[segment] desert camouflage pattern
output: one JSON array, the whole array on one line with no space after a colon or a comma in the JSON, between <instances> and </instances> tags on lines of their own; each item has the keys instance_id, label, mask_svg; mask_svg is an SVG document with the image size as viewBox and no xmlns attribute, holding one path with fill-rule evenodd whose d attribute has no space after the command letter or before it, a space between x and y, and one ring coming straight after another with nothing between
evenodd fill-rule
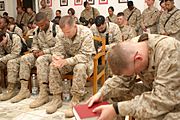
<instances>
[{"instance_id":1,"label":"desert camouflage pattern","mask_svg":"<svg viewBox=\"0 0 180 120\"><path fill-rule=\"evenodd\" d=\"M119 101L124 100L128 100L130 101L119 102L118 105L119 112L121 116L129 115L134 117L139 120L175 120L180 119L179 113L180 113L179 105L180 103L180 80L179 82L180 74L180 65L178 62L180 59L179 55L180 55L179 46L180 48L180 42L171 37L158 35L149 35L148 45L149 47L149 64L148 68L139 74L138 75L144 84L138 85L139 83L135 82L135 76L130 77L124 76L115 76L107 80L103 86L98 92L103 95L105 99L111 95L113 97L119 97ZM135 97L132 99L130 98Z\"/></svg>"},{"instance_id":2,"label":"desert camouflage pattern","mask_svg":"<svg viewBox=\"0 0 180 120\"><path fill-rule=\"evenodd\" d=\"M159 17L160 13L158 9L152 6L153 7L150 7L146 9L142 12L141 19L141 28L143 29L144 28L149 29L151 34L156 34L157 32L157 27L159 26L157 26L159 19Z\"/></svg>"},{"instance_id":3,"label":"desert camouflage pattern","mask_svg":"<svg viewBox=\"0 0 180 120\"><path fill-rule=\"evenodd\" d=\"M72 95L84 96L85 88L84 88L86 81L87 77L91 75L92 74L94 65L93 60L93 54L96 54L94 46L93 35L89 28L86 27L81 25L77 25L77 34L73 41L70 39L60 36L62 35L57 35L59 36L59 40L57 44L56 45L56 49L53 53L53 55L60 56L66 59L68 64L62 68L55 68L52 64L50 67L49 83L50 87L50 91L54 94L58 94L62 92L62 75L67 73L69 72L73 72L73 82L71 90Z\"/></svg>"}]
</instances>

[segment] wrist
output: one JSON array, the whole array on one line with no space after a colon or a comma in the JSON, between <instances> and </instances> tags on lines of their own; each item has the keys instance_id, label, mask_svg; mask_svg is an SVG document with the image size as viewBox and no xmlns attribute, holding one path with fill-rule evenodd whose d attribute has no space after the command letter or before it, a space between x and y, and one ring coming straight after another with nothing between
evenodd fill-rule
<instances>
[{"instance_id":1,"label":"wrist","mask_svg":"<svg viewBox=\"0 0 180 120\"><path fill-rule=\"evenodd\" d=\"M99 92L97 92L98 99L99 98L103 97L100 95L103 95Z\"/></svg>"},{"instance_id":2,"label":"wrist","mask_svg":"<svg viewBox=\"0 0 180 120\"><path fill-rule=\"evenodd\" d=\"M119 114L118 105L118 103L116 101L114 104L113 102L113 107L117 115Z\"/></svg>"}]
</instances>

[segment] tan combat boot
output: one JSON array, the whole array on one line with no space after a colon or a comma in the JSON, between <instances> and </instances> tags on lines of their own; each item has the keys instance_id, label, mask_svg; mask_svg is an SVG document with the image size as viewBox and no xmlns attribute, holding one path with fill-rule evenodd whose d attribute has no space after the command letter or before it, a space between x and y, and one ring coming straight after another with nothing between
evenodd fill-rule
<instances>
[{"instance_id":1,"label":"tan combat boot","mask_svg":"<svg viewBox=\"0 0 180 120\"><path fill-rule=\"evenodd\" d=\"M47 90L48 88L47 89L47 84L41 84L40 87L40 92L38 97L35 101L31 102L30 107L30 108L34 108L39 107L48 102L49 102L49 99Z\"/></svg>"},{"instance_id":2,"label":"tan combat boot","mask_svg":"<svg viewBox=\"0 0 180 120\"><path fill-rule=\"evenodd\" d=\"M70 103L70 110L69 108L66 112L65 110L65 116L66 118L70 118L74 116L73 111L73 107L77 105L78 103L79 105L80 100L80 96L76 95L73 95L73 96Z\"/></svg>"},{"instance_id":3,"label":"tan combat boot","mask_svg":"<svg viewBox=\"0 0 180 120\"><path fill-rule=\"evenodd\" d=\"M28 81L24 80L19 81L21 82L21 88L19 92L16 96L11 99L12 104L13 103L16 103L22 100L30 97L30 93L28 87Z\"/></svg>"},{"instance_id":4,"label":"tan combat boot","mask_svg":"<svg viewBox=\"0 0 180 120\"><path fill-rule=\"evenodd\" d=\"M62 103L61 94L56 94L58 95L53 95L53 98L46 110L46 113L51 114L57 111L57 109L61 107L62 105Z\"/></svg>"},{"instance_id":5,"label":"tan combat boot","mask_svg":"<svg viewBox=\"0 0 180 120\"><path fill-rule=\"evenodd\" d=\"M16 92L15 91L15 87L16 83L8 83L7 92L1 95L3 96L0 96L0 101L3 101L11 99L13 96L14 98L14 96Z\"/></svg>"}]
</instances>

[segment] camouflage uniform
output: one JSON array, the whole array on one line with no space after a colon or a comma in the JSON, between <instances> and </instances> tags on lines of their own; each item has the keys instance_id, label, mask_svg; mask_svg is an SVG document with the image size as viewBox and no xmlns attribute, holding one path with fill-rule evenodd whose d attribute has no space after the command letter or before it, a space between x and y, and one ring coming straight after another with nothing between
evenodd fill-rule
<instances>
[{"instance_id":1,"label":"camouflage uniform","mask_svg":"<svg viewBox=\"0 0 180 120\"><path fill-rule=\"evenodd\" d=\"M8 41L6 47L2 47L1 45L0 50L0 62L2 62L2 64L0 66L1 70L0 72L0 76L4 76L3 75L7 64L8 81L9 83L9 81L11 82L13 80L14 81L18 78L14 77L11 79L12 73L14 74L14 71L16 74L16 70L13 69L14 68L16 68L16 64L14 64L14 62L19 60L19 58L21 50L21 41L20 37L15 34L12 35L12 41L10 38L8 33L6 33L7 38L8 36ZM9 69L9 68L13 68L11 69Z\"/></svg>"},{"instance_id":2,"label":"camouflage uniform","mask_svg":"<svg viewBox=\"0 0 180 120\"><path fill-rule=\"evenodd\" d=\"M7 64L8 61L12 59L14 59L20 56L21 48L21 41L20 37L15 34L12 35L12 41L10 38L8 33L6 33L7 38L8 36L8 41L6 47L2 47L1 45L0 50L0 61L4 63L5 64Z\"/></svg>"},{"instance_id":3,"label":"camouflage uniform","mask_svg":"<svg viewBox=\"0 0 180 120\"><path fill-rule=\"evenodd\" d=\"M146 9L145 9L142 14L141 17L141 27L142 29L145 28L150 30L150 33L154 34L157 33L157 26L159 18L160 13L158 9L154 7L150 7Z\"/></svg>"},{"instance_id":4,"label":"camouflage uniform","mask_svg":"<svg viewBox=\"0 0 180 120\"><path fill-rule=\"evenodd\" d=\"M36 59L32 53L22 56L20 66L20 74L19 72L20 79L21 79L29 80L30 76L31 68L33 68L35 65L37 68L37 73L39 84L44 82L46 83L48 82L49 64L51 61L51 53L55 44L57 40L57 38L52 36L52 28L53 24L54 23L50 22L50 25L45 34L45 32L40 30L38 34L37 31L38 28L35 29L35 34L33 38L32 49L30 50L42 50L44 53L45 54L41 56ZM60 30L59 26L56 25L56 33L60 32Z\"/></svg>"},{"instance_id":5,"label":"camouflage uniform","mask_svg":"<svg viewBox=\"0 0 180 120\"><path fill-rule=\"evenodd\" d=\"M106 22L107 28L106 26L106 31L103 33L99 33L99 32L95 24L92 25L91 28L90 28L93 33L94 36L101 36L105 38L106 38L107 33L108 35L108 39L109 45L106 45L107 50L109 48L110 48L115 44L122 41L122 34L117 24L110 22Z\"/></svg>"},{"instance_id":6,"label":"camouflage uniform","mask_svg":"<svg viewBox=\"0 0 180 120\"><path fill-rule=\"evenodd\" d=\"M119 26L120 30L121 30L122 36L123 41L129 40L132 39L132 38L137 36L136 31L135 31L133 27L132 29L132 27L128 25L123 25L125 26Z\"/></svg>"},{"instance_id":7,"label":"camouflage uniform","mask_svg":"<svg viewBox=\"0 0 180 120\"><path fill-rule=\"evenodd\" d=\"M139 9L135 8L131 11L127 8L128 9L126 9L123 11L124 15L126 18L128 22L128 24L136 30L137 34L140 34L139 31L140 33L139 29L140 31L140 26L141 12Z\"/></svg>"},{"instance_id":8,"label":"camouflage uniform","mask_svg":"<svg viewBox=\"0 0 180 120\"><path fill-rule=\"evenodd\" d=\"M90 11L88 11L85 9L82 11L80 17L84 17L87 21L88 20L91 18L95 18L99 15L100 15L99 11L95 8L93 7L92 6ZM93 11L94 9L94 13Z\"/></svg>"},{"instance_id":9,"label":"camouflage uniform","mask_svg":"<svg viewBox=\"0 0 180 120\"><path fill-rule=\"evenodd\" d=\"M93 33L94 36L99 36L103 37L107 39L107 35L108 35L108 39L106 42L106 50L108 50L114 45L119 42L122 42L122 34L117 24L110 22L106 22L107 28L106 26L106 31L103 33L99 33L99 32L95 24L92 25L91 28L90 28ZM106 63L106 78L109 78L107 77L112 76L112 73L108 66L108 63ZM96 50L101 46L97 43L95 43ZM108 41L108 44L107 42Z\"/></svg>"},{"instance_id":10,"label":"camouflage uniform","mask_svg":"<svg viewBox=\"0 0 180 120\"><path fill-rule=\"evenodd\" d=\"M16 23L20 25L21 24L27 25L27 13L23 12L21 14L17 14L16 21Z\"/></svg>"},{"instance_id":11,"label":"camouflage uniform","mask_svg":"<svg viewBox=\"0 0 180 120\"><path fill-rule=\"evenodd\" d=\"M163 12L165 13L161 15L159 24L161 25L160 29L160 33L162 33L166 32L170 35L168 36L174 37L178 40L180 40L180 10L176 11L177 9L175 6L171 11L167 12ZM169 17L171 18L169 19L167 23L165 23L166 21ZM170 16L172 14L173 14L171 17Z\"/></svg>"},{"instance_id":12,"label":"camouflage uniform","mask_svg":"<svg viewBox=\"0 0 180 120\"><path fill-rule=\"evenodd\" d=\"M119 100L128 100L130 101L118 102L118 108L120 115L124 116L127 115L133 116L138 119L143 120L175 120L180 119L179 113L180 113L179 107L180 101L180 93L179 95L180 87L180 80L179 82L180 75L178 71L180 67L178 63L180 58L178 58L180 54L179 48L180 46L180 42L171 37L164 36L158 35L149 35L148 45L149 49L149 67L138 75L144 84L136 83L134 77L116 76L112 78L107 80L104 85L99 91L99 93L106 97L112 96L113 97L119 97ZM131 100L130 99L136 95L137 94L142 94L138 96Z\"/></svg>"},{"instance_id":13,"label":"camouflage uniform","mask_svg":"<svg viewBox=\"0 0 180 120\"><path fill-rule=\"evenodd\" d=\"M111 22L116 23L117 17L114 13L112 16L107 16L106 19L107 22Z\"/></svg>"},{"instance_id":14,"label":"camouflage uniform","mask_svg":"<svg viewBox=\"0 0 180 120\"><path fill-rule=\"evenodd\" d=\"M73 41L70 39L59 36L59 40L54 50L53 55L61 56L65 58L68 64L62 68L57 68L51 65L50 67L49 82L50 90L53 94L54 95L62 93L62 75L67 73L73 71L73 82L71 90L72 95L75 96L83 96L85 91L85 88L84 88L86 81L87 77L91 75L93 72L93 68L94 66L93 61L93 56L91 55L95 54L95 51L93 37L92 33L88 28L81 25L77 25L77 34Z\"/></svg>"},{"instance_id":15,"label":"camouflage uniform","mask_svg":"<svg viewBox=\"0 0 180 120\"><path fill-rule=\"evenodd\" d=\"M37 79L39 83L40 90L40 98L38 97L36 101L32 103L32 106L30 103L30 107L38 107L40 106L49 100L48 97L47 93L47 89L49 70L49 64L51 61L51 52L57 40L53 35L52 28L53 30L53 24L54 23L50 22L48 30L46 32L42 31L37 27L35 30L34 37L33 35L32 51L35 50L39 50L43 51L44 55L42 55L37 58L34 57L33 53L30 53L25 55L21 57L20 62L19 78L21 83L21 87L20 92L16 96L11 99L11 102L14 103L18 102L26 98L30 97L30 93L28 89L28 81L30 78L31 69L35 66L36 66L37 70ZM60 29L58 26L55 26L56 33L58 33ZM39 99L41 99L40 101L44 101L40 103ZM41 98L41 95L42 96L44 97Z\"/></svg>"},{"instance_id":16,"label":"camouflage uniform","mask_svg":"<svg viewBox=\"0 0 180 120\"><path fill-rule=\"evenodd\" d=\"M34 11L32 15L27 14L27 23L34 22L34 21L36 14L35 15Z\"/></svg>"},{"instance_id":17,"label":"camouflage uniform","mask_svg":"<svg viewBox=\"0 0 180 120\"><path fill-rule=\"evenodd\" d=\"M43 12L47 14L47 17L50 21L52 18L53 13L52 9L47 6L46 8L42 8L38 11L40 12Z\"/></svg>"},{"instance_id":18,"label":"camouflage uniform","mask_svg":"<svg viewBox=\"0 0 180 120\"><path fill-rule=\"evenodd\" d=\"M15 25L10 25L10 31L16 33L23 38L23 34L22 29Z\"/></svg>"},{"instance_id":19,"label":"camouflage uniform","mask_svg":"<svg viewBox=\"0 0 180 120\"><path fill-rule=\"evenodd\" d=\"M167 11L162 11L164 12L161 12L159 20L158 29L158 34L164 34L166 32L164 28L164 24L165 24L167 18L166 17Z\"/></svg>"}]
</instances>

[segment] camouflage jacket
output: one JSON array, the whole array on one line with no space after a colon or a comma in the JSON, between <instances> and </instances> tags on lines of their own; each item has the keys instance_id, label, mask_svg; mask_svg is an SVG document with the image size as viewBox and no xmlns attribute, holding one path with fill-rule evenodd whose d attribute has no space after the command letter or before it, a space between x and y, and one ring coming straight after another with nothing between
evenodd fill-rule
<instances>
[{"instance_id":1,"label":"camouflage jacket","mask_svg":"<svg viewBox=\"0 0 180 120\"><path fill-rule=\"evenodd\" d=\"M10 38L8 33L6 33L6 34L8 41L6 46L4 47L1 46L0 49L0 61L6 64L9 60L19 57L20 55L22 45L21 44L21 39L17 34L13 34L12 37L12 41Z\"/></svg>"},{"instance_id":2,"label":"camouflage jacket","mask_svg":"<svg viewBox=\"0 0 180 120\"><path fill-rule=\"evenodd\" d=\"M56 36L56 37L53 37L53 24L51 21L48 29L46 32L45 32L41 30L37 27L34 32L32 46L31 51L36 50L41 50L46 54L51 54L51 52L53 48L54 47L57 40L57 36L56 34ZM61 32L61 30L57 24L55 27L55 29L57 35L60 32Z\"/></svg>"},{"instance_id":3,"label":"camouflage jacket","mask_svg":"<svg viewBox=\"0 0 180 120\"><path fill-rule=\"evenodd\" d=\"M79 63L82 63L87 64L88 68L88 75L91 75L93 71L93 65L94 67L93 60L93 55L96 53L95 50L94 44L93 35L89 28L86 27L81 25L77 25L77 32L76 37L72 40L68 38L64 37L64 35L62 33L58 34L58 41L53 52L53 56L54 55L60 56L66 59L69 65L75 65Z\"/></svg>"},{"instance_id":4,"label":"camouflage jacket","mask_svg":"<svg viewBox=\"0 0 180 120\"><path fill-rule=\"evenodd\" d=\"M118 104L118 108L120 115L124 116L127 115L133 116L139 119L146 120L152 119L155 120L162 120L163 117L168 113L173 111L176 106L180 104L180 92L179 94L180 88L180 62L179 64L180 56L180 42L177 40L171 37L160 35L149 35L148 45L149 49L149 64L148 68L139 74L140 79L143 81L144 85L153 90L151 91L142 93L140 96L137 96L133 99L128 101L120 102ZM120 88L119 83L125 82L124 83L127 89L131 89L132 86L133 88L133 77L118 76L114 76L108 84L105 83L101 89L100 88L99 93L105 96L113 89Z\"/></svg>"}]
</instances>

